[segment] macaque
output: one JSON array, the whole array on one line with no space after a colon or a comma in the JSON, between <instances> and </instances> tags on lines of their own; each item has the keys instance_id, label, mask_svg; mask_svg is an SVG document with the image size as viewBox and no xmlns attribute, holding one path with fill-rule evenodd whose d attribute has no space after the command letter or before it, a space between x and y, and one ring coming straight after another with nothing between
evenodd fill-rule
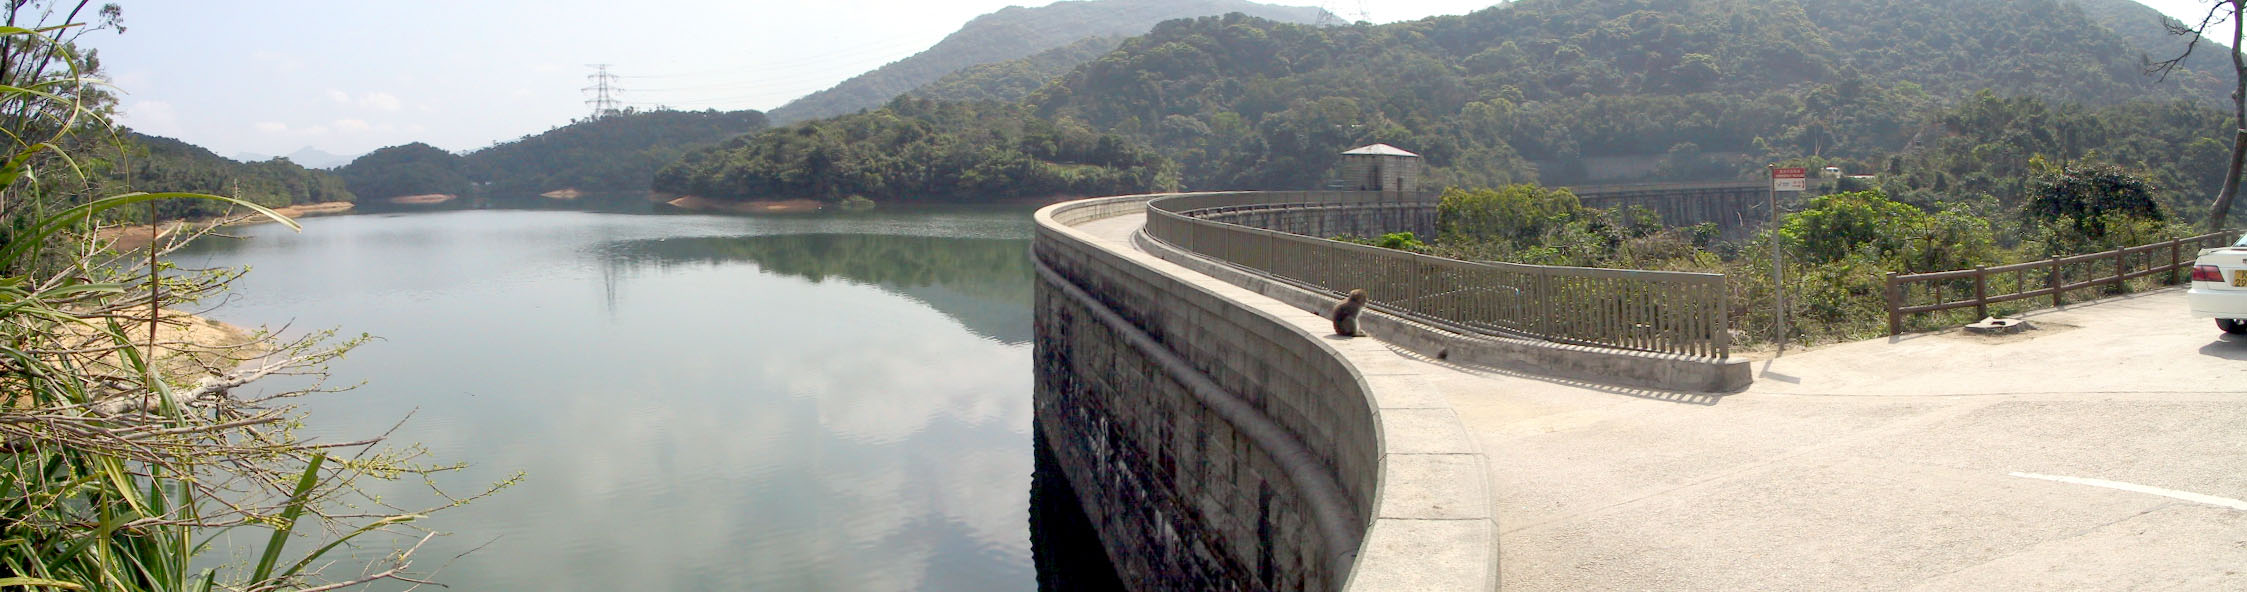
<instances>
[{"instance_id":1,"label":"macaque","mask_svg":"<svg viewBox=\"0 0 2247 592\"><path fill-rule=\"evenodd\" d=\"M1362 289L1353 289L1347 297L1336 305L1329 316L1333 322L1335 334L1345 336L1358 336L1358 318L1361 312L1367 304L1369 297L1366 291Z\"/></svg>"}]
</instances>

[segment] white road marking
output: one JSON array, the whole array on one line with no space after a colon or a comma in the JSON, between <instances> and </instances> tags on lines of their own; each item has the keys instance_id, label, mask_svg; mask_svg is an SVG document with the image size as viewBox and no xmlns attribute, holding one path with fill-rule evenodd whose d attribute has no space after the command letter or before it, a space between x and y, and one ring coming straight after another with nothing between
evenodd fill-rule
<instances>
[{"instance_id":1,"label":"white road marking","mask_svg":"<svg viewBox=\"0 0 2247 592\"><path fill-rule=\"evenodd\" d=\"M2247 511L2247 501L2128 483L2096 479L2014 472L2010 476L2037 479L2091 486L2155 495L2238 510Z\"/></svg>"}]
</instances>

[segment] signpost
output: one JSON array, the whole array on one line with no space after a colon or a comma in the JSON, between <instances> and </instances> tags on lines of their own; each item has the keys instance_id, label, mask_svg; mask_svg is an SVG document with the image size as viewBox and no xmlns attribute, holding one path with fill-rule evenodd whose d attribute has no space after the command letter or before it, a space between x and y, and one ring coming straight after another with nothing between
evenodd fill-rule
<instances>
[{"instance_id":1,"label":"signpost","mask_svg":"<svg viewBox=\"0 0 2247 592\"><path fill-rule=\"evenodd\" d=\"M1807 169L1802 167L1778 168L1774 165L1766 165L1770 172L1771 190L1768 194L1771 220L1769 225L1772 249L1775 305L1775 331L1779 355L1784 353L1787 337L1786 305L1784 289L1783 258L1780 233L1780 217L1775 195L1779 191L1793 191L1798 192L1807 190Z\"/></svg>"},{"instance_id":2,"label":"signpost","mask_svg":"<svg viewBox=\"0 0 2247 592\"><path fill-rule=\"evenodd\" d=\"M1807 168L1771 168L1773 191L1805 191L1807 187Z\"/></svg>"}]
</instances>

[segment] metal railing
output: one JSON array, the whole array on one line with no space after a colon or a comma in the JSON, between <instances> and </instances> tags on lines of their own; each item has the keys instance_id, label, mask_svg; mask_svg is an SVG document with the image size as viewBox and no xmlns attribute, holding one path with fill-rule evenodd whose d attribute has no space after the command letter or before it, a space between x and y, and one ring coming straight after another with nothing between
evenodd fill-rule
<instances>
[{"instance_id":1,"label":"metal railing","mask_svg":"<svg viewBox=\"0 0 2247 592\"><path fill-rule=\"evenodd\" d=\"M1207 215L1234 214L1256 207L1327 209L1349 205L1372 207L1416 200L1432 200L1434 196L1375 192L1242 192L1180 195L1148 201L1146 231L1154 239L1296 285L1338 296L1350 289L1366 289L1376 310L1455 331L1496 336L1535 338L1562 343L1715 359L1729 358L1726 278L1719 274L1588 268L1463 261L1324 239L1206 219Z\"/></svg>"},{"instance_id":2,"label":"metal railing","mask_svg":"<svg viewBox=\"0 0 2247 592\"><path fill-rule=\"evenodd\" d=\"M2001 266L1916 274L1888 274L1884 288L1890 336L1901 334L1907 315L1973 307L1979 317L1989 317L1989 305L2048 296L2054 308L2066 303L2066 293L2100 286L2119 285L2128 280L2165 273L2169 274L2168 283L2179 283L2200 249L2225 245L2237 231L2227 231L2101 252ZM1914 299L1927 302L1912 305Z\"/></svg>"},{"instance_id":3,"label":"metal railing","mask_svg":"<svg viewBox=\"0 0 2247 592\"><path fill-rule=\"evenodd\" d=\"M1770 188L1769 181L1721 181L1590 185L1580 185L1567 187L1581 199L1590 199L1617 196L1662 195L1690 192L1751 192L1759 195Z\"/></svg>"}]
</instances>

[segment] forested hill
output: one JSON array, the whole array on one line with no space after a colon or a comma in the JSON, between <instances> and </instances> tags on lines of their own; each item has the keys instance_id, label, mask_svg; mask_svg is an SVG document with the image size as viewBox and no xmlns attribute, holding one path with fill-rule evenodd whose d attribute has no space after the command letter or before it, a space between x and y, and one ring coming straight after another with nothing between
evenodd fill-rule
<instances>
[{"instance_id":1,"label":"forested hill","mask_svg":"<svg viewBox=\"0 0 2247 592\"><path fill-rule=\"evenodd\" d=\"M730 200L809 198L833 202L856 196L887 203L983 201L1124 194L1177 185L1175 167L1169 160L1112 134L1103 133L1073 121L1054 121L1035 116L1017 104L934 101L902 95L880 109L786 127L730 140L716 147L692 153L657 173L654 188L661 192Z\"/></svg>"},{"instance_id":2,"label":"forested hill","mask_svg":"<svg viewBox=\"0 0 2247 592\"><path fill-rule=\"evenodd\" d=\"M1842 54L1836 65L1916 82L1942 98L1959 98L1983 89L2095 104L2154 98L2225 99L2232 89L2231 67L2219 46L2209 45L2190 64L2198 69L2164 83L2144 75L2144 61L2169 59L2182 51L2188 38L2171 35L2162 27L2159 13L2133 0L1799 0L1818 33Z\"/></svg>"},{"instance_id":3,"label":"forested hill","mask_svg":"<svg viewBox=\"0 0 2247 592\"><path fill-rule=\"evenodd\" d=\"M367 154L337 170L356 193L373 201L419 194L448 194L504 201L540 200L539 194L572 189L591 194L645 192L659 169L684 155L724 140L765 129L764 115L756 111L654 111L625 111L571 124L460 155L419 143L388 147Z\"/></svg>"},{"instance_id":4,"label":"forested hill","mask_svg":"<svg viewBox=\"0 0 2247 592\"><path fill-rule=\"evenodd\" d=\"M1239 0L1067 0L1036 8L1010 7L976 18L929 49L793 101L769 112L774 123L780 125L878 107L895 97L963 68L1018 59L1093 37L1136 35L1165 20L1238 12L1282 22L1313 23L1330 16L1319 8L1274 6Z\"/></svg>"},{"instance_id":5,"label":"forested hill","mask_svg":"<svg viewBox=\"0 0 2247 592\"><path fill-rule=\"evenodd\" d=\"M936 81L912 90L909 94L917 97L940 100L1016 102L1028 97L1031 93L1079 66L1092 61L1114 50L1129 36L1118 35L1086 38L1064 46L1043 51L1026 58L978 65L956 71Z\"/></svg>"},{"instance_id":6,"label":"forested hill","mask_svg":"<svg viewBox=\"0 0 2247 592\"><path fill-rule=\"evenodd\" d=\"M345 180L352 191L369 202L382 202L394 198L429 194L466 195L472 186L461 157L425 143L415 142L410 144L381 148L361 156L336 171Z\"/></svg>"},{"instance_id":7,"label":"forested hill","mask_svg":"<svg viewBox=\"0 0 2247 592\"><path fill-rule=\"evenodd\" d=\"M2139 70L2145 50L2109 27L2160 28L2154 20L2102 23L2072 2L2053 0L1522 0L1470 14L1381 26L1316 28L1234 16L1166 22L1027 99L1043 116L1081 120L1144 142L1181 163L1187 188L1296 188L1319 184L1342 148L1377 141L1408 147L1428 157L1434 182L1473 185L1540 179L1553 183L1738 174L1747 163L1798 156L1870 158L1902 149L1930 128L1931 111L1986 90L2098 105L2171 97L2213 103L2226 97L2225 77L2190 71L2159 84Z\"/></svg>"},{"instance_id":8,"label":"forested hill","mask_svg":"<svg viewBox=\"0 0 2247 592\"><path fill-rule=\"evenodd\" d=\"M2157 10L2133 0L2079 0L2081 9L2093 22L2102 24L2115 32L2134 48L2144 52L2149 62L2167 60L2182 54L2191 37L2170 34L2162 24L2177 21ZM2221 46L2204 41L2185 64L2195 75L2207 79L2186 83L2191 86L2221 86L2228 88L2234 82L2229 73L2231 65ZM2228 36L2228 24L2210 31L2217 36ZM2197 17L2193 22L2176 24L2198 26Z\"/></svg>"},{"instance_id":9,"label":"forested hill","mask_svg":"<svg viewBox=\"0 0 2247 592\"><path fill-rule=\"evenodd\" d=\"M521 197L568 189L590 192L645 191L657 170L689 152L732 137L766 128L765 114L755 111L684 111L658 110L627 112L586 120L509 142L497 144L466 155L464 165L469 179L483 184L484 194L497 198Z\"/></svg>"},{"instance_id":10,"label":"forested hill","mask_svg":"<svg viewBox=\"0 0 2247 592\"><path fill-rule=\"evenodd\" d=\"M121 166L106 169L111 180L135 187L160 188L165 191L190 192L235 196L268 207L327 202L347 202L356 200L341 178L326 171L307 169L284 158L245 163L222 157L206 149L175 139L128 132L122 138L126 154ZM224 214L221 203L204 200L164 200L157 203L163 218L198 218Z\"/></svg>"}]
</instances>

